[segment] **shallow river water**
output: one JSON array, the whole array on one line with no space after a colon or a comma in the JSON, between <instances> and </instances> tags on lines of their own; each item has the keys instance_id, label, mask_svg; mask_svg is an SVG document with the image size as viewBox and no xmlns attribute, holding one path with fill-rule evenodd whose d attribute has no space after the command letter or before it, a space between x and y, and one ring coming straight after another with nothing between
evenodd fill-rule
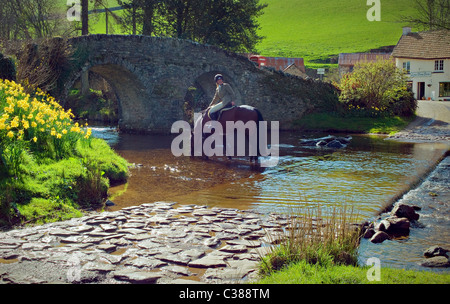
<instances>
[{"instance_id":1,"label":"shallow river water","mask_svg":"<svg viewBox=\"0 0 450 304\"><path fill-rule=\"evenodd\" d=\"M182 204L195 204L243 209L252 209L262 212L285 212L318 205L325 207L342 206L353 208L360 220L373 218L388 203L411 187L436 161L447 147L436 144L401 143L387 140L380 136L352 135L352 140L346 148L337 150L300 146L301 139L321 137L329 134L280 132L280 158L277 166L258 170L242 159L229 161L225 158L216 158L206 161L173 156L169 147L174 136L118 134L113 128L100 127L92 129L95 136L105 138L119 155L138 166L131 170L131 176L127 184L110 188L110 198L115 204L110 210L116 210L129 206L158 201L173 201Z\"/></svg>"}]
</instances>

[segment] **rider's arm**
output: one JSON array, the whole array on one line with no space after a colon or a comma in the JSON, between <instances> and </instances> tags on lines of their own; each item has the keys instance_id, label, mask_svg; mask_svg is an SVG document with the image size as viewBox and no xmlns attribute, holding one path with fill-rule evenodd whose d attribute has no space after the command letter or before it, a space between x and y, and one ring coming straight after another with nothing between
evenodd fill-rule
<instances>
[{"instance_id":1,"label":"rider's arm","mask_svg":"<svg viewBox=\"0 0 450 304\"><path fill-rule=\"evenodd\" d=\"M228 102L232 102L235 101L235 95L234 91L230 85L227 85L226 87L228 98L229 99Z\"/></svg>"},{"instance_id":2,"label":"rider's arm","mask_svg":"<svg viewBox=\"0 0 450 304\"><path fill-rule=\"evenodd\" d=\"M209 103L209 107L213 106L216 102L220 100L219 94L219 90L216 90L215 94L210 104Z\"/></svg>"}]
</instances>

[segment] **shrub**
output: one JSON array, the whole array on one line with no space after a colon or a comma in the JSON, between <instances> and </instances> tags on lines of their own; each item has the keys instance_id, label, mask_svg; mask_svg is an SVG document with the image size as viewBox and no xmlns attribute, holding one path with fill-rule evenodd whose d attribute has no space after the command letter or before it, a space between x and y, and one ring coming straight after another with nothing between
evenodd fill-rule
<instances>
[{"instance_id":1,"label":"shrub","mask_svg":"<svg viewBox=\"0 0 450 304\"><path fill-rule=\"evenodd\" d=\"M345 112L358 116L369 116L373 117L385 115L399 115L406 116L413 115L417 106L412 94L407 87L407 79L405 73L396 67L394 62L390 60L379 60L375 62L366 62L356 64L353 72L344 75L337 86L341 90L339 99Z\"/></svg>"},{"instance_id":2,"label":"shrub","mask_svg":"<svg viewBox=\"0 0 450 304\"><path fill-rule=\"evenodd\" d=\"M16 77L16 70L15 65L12 59L5 57L0 52L0 79L6 79L10 80L15 81Z\"/></svg>"},{"instance_id":3,"label":"shrub","mask_svg":"<svg viewBox=\"0 0 450 304\"><path fill-rule=\"evenodd\" d=\"M39 88L47 92L57 89L58 85L64 70L70 65L71 50L67 40L59 37L54 37L41 41L39 45L32 43L24 43L18 57L17 76L18 81L25 84L32 89Z\"/></svg>"}]
</instances>

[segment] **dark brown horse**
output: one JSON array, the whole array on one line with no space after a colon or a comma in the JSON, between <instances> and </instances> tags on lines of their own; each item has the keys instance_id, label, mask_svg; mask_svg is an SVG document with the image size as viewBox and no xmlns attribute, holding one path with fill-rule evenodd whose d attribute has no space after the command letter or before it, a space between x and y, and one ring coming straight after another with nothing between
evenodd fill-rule
<instances>
[{"instance_id":1,"label":"dark brown horse","mask_svg":"<svg viewBox=\"0 0 450 304\"><path fill-rule=\"evenodd\" d=\"M221 113L217 122L220 123L222 132L221 136L223 137L224 149L228 151L226 147L227 140L226 139L232 132L235 140L239 137L236 135L237 130L231 125L229 123L227 129L227 122L239 122L242 126L254 122L256 127L257 128L249 128L245 129L245 142L248 149L245 156L250 156L250 161L254 161L258 164L259 156L258 138L259 122L264 120L260 111L253 107L246 105L238 106L227 109ZM194 123L194 131L191 137L191 156L201 156L208 159L202 148L202 155L194 154L194 145L199 144L203 147L204 142L213 134L217 131L211 129L211 133L203 132L207 123L211 124L211 119L208 113L210 109L207 109L202 112L200 117ZM250 153L250 145L255 144L255 140L249 140L251 139L256 139L256 153ZM231 159L230 153L226 153L229 159ZM237 155L235 150L233 155ZM235 143L233 147L237 147Z\"/></svg>"}]
</instances>

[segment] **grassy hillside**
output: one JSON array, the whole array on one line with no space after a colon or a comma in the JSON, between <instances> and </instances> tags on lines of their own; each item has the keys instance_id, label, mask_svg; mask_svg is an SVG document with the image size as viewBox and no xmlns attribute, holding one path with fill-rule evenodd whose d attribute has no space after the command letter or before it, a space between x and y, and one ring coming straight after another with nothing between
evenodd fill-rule
<instances>
[{"instance_id":1,"label":"grassy hillside","mask_svg":"<svg viewBox=\"0 0 450 304\"><path fill-rule=\"evenodd\" d=\"M367 0L260 0L261 3L269 4L260 18L261 29L259 33L266 38L257 46L257 51L263 55L270 56L301 57L305 58L306 65L312 67L325 60L331 55L348 52L362 52L379 47L396 44L401 35L404 23L398 22L400 16L412 14L415 10L411 0L397 0L393 1L381 0L381 21L368 22L366 15L371 6L366 6ZM90 15L90 33L105 33L105 13ZM120 27L110 18L109 33L122 34ZM118 6L117 0L107 0L108 7ZM115 13L120 16L123 12L117 11ZM92 4L90 9L94 8Z\"/></svg>"},{"instance_id":2,"label":"grassy hillside","mask_svg":"<svg viewBox=\"0 0 450 304\"><path fill-rule=\"evenodd\" d=\"M401 0L391 1L381 0L381 21L368 21L366 17L367 12L370 7L366 5L366 0L271 0L261 0L262 3L268 3L264 15L260 17L261 35L266 37L258 47L259 54L270 56L304 57L308 66L331 55L336 55L340 53L365 51L383 46L396 44L402 33L402 28L405 24L399 23L400 16L409 14L415 11L411 0Z\"/></svg>"}]
</instances>

